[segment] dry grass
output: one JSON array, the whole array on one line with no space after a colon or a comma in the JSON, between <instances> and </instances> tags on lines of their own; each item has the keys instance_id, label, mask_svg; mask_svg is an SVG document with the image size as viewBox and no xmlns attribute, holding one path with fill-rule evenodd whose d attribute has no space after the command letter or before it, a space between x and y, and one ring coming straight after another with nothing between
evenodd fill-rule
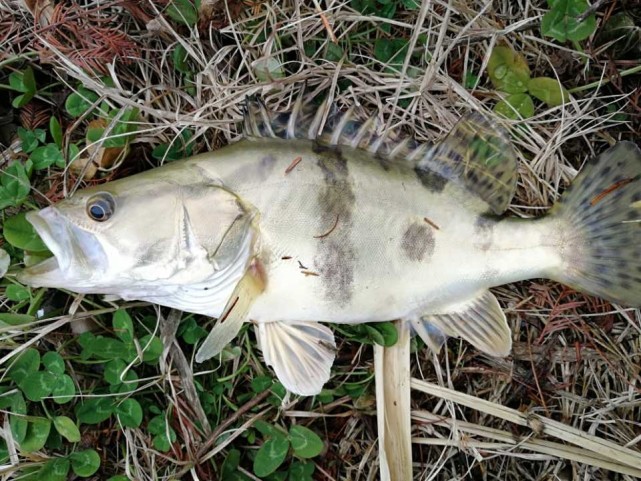
<instances>
[{"instance_id":1,"label":"dry grass","mask_svg":"<svg viewBox=\"0 0 641 481\"><path fill-rule=\"evenodd\" d=\"M46 26L38 25L20 1L0 0L0 64L17 55L29 57L66 92L82 83L114 107L137 107L142 115L132 154L114 169L118 175L157 163L149 154L151 146L174 141L184 129L193 129L194 151L209 151L240 138L241 105L248 94L261 93L273 110L288 110L305 84L310 96L324 91L340 109L356 104L365 112L376 113L384 127L404 129L425 142L441 138L463 113L477 109L489 114L498 97L483 72L493 46L504 42L525 55L535 75L558 76L569 89L584 86L636 64L614 61L589 41L583 53L541 38L539 27L544 2L426 1L418 11L400 11L393 20L357 13L347 1L203 2L211 11L202 13L198 30L167 21L152 2L126 0L69 7ZM641 340L640 315L549 282L533 281L496 289L514 332L514 353L509 359L490 359L454 339L438 358L423 348L413 355L413 376L472 397L471 403L413 391L415 479L609 479L632 480L641 465ZM157 373L142 382L139 390L154 388L155 396L172 407L179 443L166 455L153 449L144 430L112 428L106 440L90 429L86 441L98 447L114 468L138 480L209 479L215 474L204 460L220 465L229 446L248 447L242 436L257 419L310 425L326 439L327 455L317 462L316 480L378 480L375 405L372 398L372 349L343 341L331 387L368 381L369 387L361 397L342 396L328 404L312 403L310 399L287 399L280 410L259 397L236 406L235 396L251 376L265 372L247 333L236 342L250 358L237 357L212 374L232 379L232 385L215 416L206 416L192 383L212 375L185 357L175 340L176 317L170 323L158 313L159 328L167 347ZM507 123L519 154L519 191L510 208L512 215L535 216L547 210L589 156L617 140L639 138L639 77L614 78L607 87L582 90L561 108L538 107L534 118ZM627 460L585 445L573 448L542 424L518 425L474 405L474 398L516 410L528 419L548 420L626 449ZM85 44L80 32L89 17L73 15L86 9L104 21L103 33L116 28L121 34L109 49ZM409 38L411 53L398 65L385 67L374 55L373 38ZM81 181L67 172L40 186L50 200L76 189ZM79 316L70 315L48 325L32 326L26 335L33 344ZM177 44L185 49L192 67L191 84L173 67L172 52ZM36 99L40 106L56 111L64 99L55 95ZM92 317L97 307L78 297L76 307L81 316ZM70 44L51 32L64 15ZM345 49L345 57L327 59L334 39ZM467 73L481 76L475 89L462 87ZM2 332L4 347L25 332ZM122 441L127 450L110 451L109 443ZM250 370L234 378L234 372L247 361ZM92 48L94 57L71 55ZM6 467L2 479L11 479L12 467ZM4 156L16 157L17 149L7 149ZM68 136L81 125L72 122ZM271 64L273 79L264 71ZM66 336L52 342L59 346Z\"/></svg>"}]
</instances>

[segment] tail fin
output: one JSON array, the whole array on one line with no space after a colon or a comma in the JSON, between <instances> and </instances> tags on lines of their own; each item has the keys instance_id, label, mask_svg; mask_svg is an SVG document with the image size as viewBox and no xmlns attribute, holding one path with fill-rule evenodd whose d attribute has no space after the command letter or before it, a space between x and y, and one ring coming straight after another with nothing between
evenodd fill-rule
<instances>
[{"instance_id":1,"label":"tail fin","mask_svg":"<svg viewBox=\"0 0 641 481\"><path fill-rule=\"evenodd\" d=\"M624 305L637 307L641 306L641 150L633 142L620 142L589 162L550 213L558 231L562 262L561 267L552 277L561 282L574 288Z\"/></svg>"}]
</instances>

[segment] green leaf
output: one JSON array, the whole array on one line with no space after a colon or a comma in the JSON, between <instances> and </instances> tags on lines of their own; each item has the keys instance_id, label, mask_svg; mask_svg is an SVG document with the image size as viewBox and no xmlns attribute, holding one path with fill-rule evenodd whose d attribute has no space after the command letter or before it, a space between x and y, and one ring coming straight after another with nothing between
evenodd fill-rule
<instances>
[{"instance_id":1,"label":"green leaf","mask_svg":"<svg viewBox=\"0 0 641 481\"><path fill-rule=\"evenodd\" d=\"M40 401L51 394L52 390L55 385L56 378L52 373L45 371L39 371L30 374L18 382L20 388L28 400L36 402Z\"/></svg>"},{"instance_id":2,"label":"green leaf","mask_svg":"<svg viewBox=\"0 0 641 481\"><path fill-rule=\"evenodd\" d=\"M170 143L162 144L155 147L152 152L152 157L158 160L169 160L167 161L178 160L192 155L193 145L190 141L193 136L192 130L184 129L179 136Z\"/></svg>"},{"instance_id":3,"label":"green leaf","mask_svg":"<svg viewBox=\"0 0 641 481\"><path fill-rule=\"evenodd\" d=\"M529 93L534 97L542 101L551 107L558 106L569 100L569 95L566 89L555 79L544 77L538 77L530 80L528 87Z\"/></svg>"},{"instance_id":4,"label":"green leaf","mask_svg":"<svg viewBox=\"0 0 641 481\"><path fill-rule=\"evenodd\" d=\"M122 382L116 383L111 385L109 389L111 393L118 394L126 394L132 392L137 389L138 385L138 377L136 373L133 369L130 369L125 372L124 377Z\"/></svg>"},{"instance_id":5,"label":"green leaf","mask_svg":"<svg viewBox=\"0 0 641 481\"><path fill-rule=\"evenodd\" d=\"M49 129L52 137L55 143L60 150L63 146L63 133L62 128L58 120L55 116L51 116L49 124ZM41 140L44 142L44 139Z\"/></svg>"},{"instance_id":6,"label":"green leaf","mask_svg":"<svg viewBox=\"0 0 641 481\"><path fill-rule=\"evenodd\" d=\"M113 412L114 408L112 399L108 397L99 397L95 398L90 398L85 400L85 402L76 408L76 417L80 423L89 424L98 424L109 418Z\"/></svg>"},{"instance_id":7,"label":"green leaf","mask_svg":"<svg viewBox=\"0 0 641 481\"><path fill-rule=\"evenodd\" d=\"M396 39L378 38L374 44L374 57L381 62L385 64L389 67L395 67L396 69L403 65L408 51L409 43L408 39Z\"/></svg>"},{"instance_id":8,"label":"green leaf","mask_svg":"<svg viewBox=\"0 0 641 481\"><path fill-rule=\"evenodd\" d=\"M496 104L493 110L498 114L504 116L509 119L516 120L523 118L528 118L534 115L534 104L531 97L528 94L522 93L520 94L516 94L510 95Z\"/></svg>"},{"instance_id":9,"label":"green leaf","mask_svg":"<svg viewBox=\"0 0 641 481\"><path fill-rule=\"evenodd\" d=\"M27 104L34 96L36 92L36 86L34 74L32 69L29 67L22 72L12 72L9 76L9 84L12 89L24 93L18 96L13 100L12 104L14 108L19 108Z\"/></svg>"},{"instance_id":10,"label":"green leaf","mask_svg":"<svg viewBox=\"0 0 641 481\"><path fill-rule=\"evenodd\" d=\"M168 16L175 21L190 27L196 25L198 18L198 13L193 3L189 0L172 0L165 11Z\"/></svg>"},{"instance_id":11,"label":"green leaf","mask_svg":"<svg viewBox=\"0 0 641 481\"><path fill-rule=\"evenodd\" d=\"M30 315L24 314L4 313L0 312L0 322L10 325L15 326L22 325L34 321L35 317Z\"/></svg>"},{"instance_id":12,"label":"green leaf","mask_svg":"<svg viewBox=\"0 0 641 481\"><path fill-rule=\"evenodd\" d=\"M22 393L18 392L12 396L11 407L11 412L9 420L11 431L15 440L20 444L25 438L29 424L24 416L27 414L27 406Z\"/></svg>"},{"instance_id":13,"label":"green leaf","mask_svg":"<svg viewBox=\"0 0 641 481\"><path fill-rule=\"evenodd\" d=\"M191 71L188 60L189 59L189 55L185 48L179 42L174 49L172 55L174 66L176 70L184 74L190 73Z\"/></svg>"},{"instance_id":14,"label":"green leaf","mask_svg":"<svg viewBox=\"0 0 641 481\"><path fill-rule=\"evenodd\" d=\"M147 428L150 433L158 435L164 433L167 429L166 418L165 414L160 414L152 418L148 424Z\"/></svg>"},{"instance_id":15,"label":"green leaf","mask_svg":"<svg viewBox=\"0 0 641 481\"><path fill-rule=\"evenodd\" d=\"M153 363L157 361L162 353L163 349L163 345L161 340L156 336L148 335L144 335L139 341L140 346L143 350L143 361L149 363Z\"/></svg>"},{"instance_id":16,"label":"green leaf","mask_svg":"<svg viewBox=\"0 0 641 481\"><path fill-rule=\"evenodd\" d=\"M509 93L518 93L526 91L528 82L530 78L530 70L526 60L523 56L510 48L505 46L498 46L493 49L488 62L487 70L491 80L496 89Z\"/></svg>"},{"instance_id":17,"label":"green leaf","mask_svg":"<svg viewBox=\"0 0 641 481\"><path fill-rule=\"evenodd\" d=\"M285 435L277 434L268 439L261 447L257 453L253 463L253 471L256 476L263 477L271 474L278 469L284 461L289 449L289 441Z\"/></svg>"},{"instance_id":18,"label":"green leaf","mask_svg":"<svg viewBox=\"0 0 641 481\"><path fill-rule=\"evenodd\" d=\"M308 462L294 461L290 466L288 470L288 481L313 481L313 475L315 470L315 466L313 462Z\"/></svg>"},{"instance_id":19,"label":"green leaf","mask_svg":"<svg viewBox=\"0 0 641 481\"><path fill-rule=\"evenodd\" d=\"M38 235L32 225L26 219L24 212L5 220L3 233L5 240L13 246L25 250L39 252L47 251L47 247Z\"/></svg>"},{"instance_id":20,"label":"green leaf","mask_svg":"<svg viewBox=\"0 0 641 481\"><path fill-rule=\"evenodd\" d=\"M186 343L192 345L196 343L201 339L207 336L208 332L200 326L198 324L194 318L190 316L186 321L182 322L179 328L178 333Z\"/></svg>"},{"instance_id":21,"label":"green leaf","mask_svg":"<svg viewBox=\"0 0 641 481\"><path fill-rule=\"evenodd\" d=\"M88 450L73 452L69 457L72 469L75 474L81 477L89 477L96 473L100 466L100 458L97 452L92 449L86 449Z\"/></svg>"},{"instance_id":22,"label":"green leaf","mask_svg":"<svg viewBox=\"0 0 641 481\"><path fill-rule=\"evenodd\" d=\"M67 481L70 464L69 458L57 458L55 459L51 459L45 463L39 471L38 471L36 479L40 481Z\"/></svg>"},{"instance_id":23,"label":"green leaf","mask_svg":"<svg viewBox=\"0 0 641 481\"><path fill-rule=\"evenodd\" d=\"M117 476L113 476L107 479L107 481L129 481L129 479L127 476L121 475L115 475Z\"/></svg>"},{"instance_id":24,"label":"green leaf","mask_svg":"<svg viewBox=\"0 0 641 481\"><path fill-rule=\"evenodd\" d=\"M68 114L74 117L80 117L92 107L92 105L96 103L99 97L96 93L80 86L76 92L74 92L68 96L65 102L65 108Z\"/></svg>"},{"instance_id":25,"label":"green leaf","mask_svg":"<svg viewBox=\"0 0 641 481\"><path fill-rule=\"evenodd\" d=\"M27 175L25 167L19 162L12 162L4 171L0 176L0 209L10 206L18 206L26 199L31 189L29 178Z\"/></svg>"},{"instance_id":26,"label":"green leaf","mask_svg":"<svg viewBox=\"0 0 641 481\"><path fill-rule=\"evenodd\" d=\"M38 371L40 364L40 354L35 348L28 348L20 354L14 362L10 364L7 373L8 378L17 383L24 379L29 375Z\"/></svg>"},{"instance_id":27,"label":"green leaf","mask_svg":"<svg viewBox=\"0 0 641 481\"><path fill-rule=\"evenodd\" d=\"M58 404L64 404L70 402L76 394L76 389L72 379L69 375L65 374L56 376L56 381L52 390L51 396L53 397L53 401Z\"/></svg>"},{"instance_id":28,"label":"green leaf","mask_svg":"<svg viewBox=\"0 0 641 481\"><path fill-rule=\"evenodd\" d=\"M273 376L258 376L251 380L251 386L253 391L258 394L272 387L273 383Z\"/></svg>"},{"instance_id":29,"label":"green leaf","mask_svg":"<svg viewBox=\"0 0 641 481\"><path fill-rule=\"evenodd\" d=\"M7 287L5 291L5 296L10 300L15 302L19 302L24 300L28 300L30 297L30 290L24 286L12 284Z\"/></svg>"},{"instance_id":30,"label":"green leaf","mask_svg":"<svg viewBox=\"0 0 641 481\"><path fill-rule=\"evenodd\" d=\"M254 422L253 427L259 431L265 438L269 437L273 435L282 435L281 431L273 425L264 421L259 419Z\"/></svg>"},{"instance_id":31,"label":"green leaf","mask_svg":"<svg viewBox=\"0 0 641 481\"><path fill-rule=\"evenodd\" d=\"M121 376L127 367L128 364L122 359L113 359L105 364L103 376L106 381L111 385L120 384L123 382L124 378L121 381Z\"/></svg>"},{"instance_id":32,"label":"green leaf","mask_svg":"<svg viewBox=\"0 0 641 481\"><path fill-rule=\"evenodd\" d=\"M319 455L322 451L324 447L323 442L319 436L311 430L303 426L296 425L291 427L289 434L289 439L292 447L296 455L302 458L311 458Z\"/></svg>"},{"instance_id":33,"label":"green leaf","mask_svg":"<svg viewBox=\"0 0 641 481\"><path fill-rule=\"evenodd\" d=\"M221 479L227 479L231 476L236 473L240 462L240 452L236 449L231 449L225 459L222 465L221 470Z\"/></svg>"},{"instance_id":34,"label":"green leaf","mask_svg":"<svg viewBox=\"0 0 641 481\"><path fill-rule=\"evenodd\" d=\"M53 418L53 423L58 433L70 442L75 443L80 441L81 437L80 431L74 421L70 418L66 416L57 416Z\"/></svg>"},{"instance_id":35,"label":"green leaf","mask_svg":"<svg viewBox=\"0 0 641 481\"><path fill-rule=\"evenodd\" d=\"M143 411L139 402L133 398L129 398L124 400L121 404L117 406L115 410L119 420L123 426L131 428L138 428L142 422L143 416Z\"/></svg>"},{"instance_id":36,"label":"green leaf","mask_svg":"<svg viewBox=\"0 0 641 481\"><path fill-rule=\"evenodd\" d=\"M376 343L385 347L391 347L397 342L398 338L398 333L393 323L389 322L378 322L374 323L366 324L366 326L378 332L379 336L376 336L374 340Z\"/></svg>"},{"instance_id":37,"label":"green leaf","mask_svg":"<svg viewBox=\"0 0 641 481\"><path fill-rule=\"evenodd\" d=\"M64 361L61 355L54 351L48 351L42 358L42 363L45 368L50 372L54 374L63 374L65 371L65 366Z\"/></svg>"},{"instance_id":38,"label":"green leaf","mask_svg":"<svg viewBox=\"0 0 641 481\"><path fill-rule=\"evenodd\" d=\"M16 130L21 141L21 146L24 153L29 153L36 149L40 142L44 142L46 133L43 129L28 130L20 127Z\"/></svg>"},{"instance_id":39,"label":"green leaf","mask_svg":"<svg viewBox=\"0 0 641 481\"><path fill-rule=\"evenodd\" d=\"M123 309L121 309L114 312L112 319L112 325L116 336L126 343L132 343L134 336L134 329L133 322L128 312Z\"/></svg>"},{"instance_id":40,"label":"green leaf","mask_svg":"<svg viewBox=\"0 0 641 481\"><path fill-rule=\"evenodd\" d=\"M587 0L549 0L550 11L543 16L541 24L541 29L544 36L551 37L562 43L568 40L575 41L580 41L585 39L591 35L596 29L596 18L594 14L589 15L585 20L579 22L578 18L589 8L589 4Z\"/></svg>"},{"instance_id":41,"label":"green leaf","mask_svg":"<svg viewBox=\"0 0 641 481\"><path fill-rule=\"evenodd\" d=\"M62 163L64 166L64 156L59 147L55 144L51 143L44 146L39 147L34 150L30 157L33 163L34 169L39 170L45 169L53 165Z\"/></svg>"},{"instance_id":42,"label":"green leaf","mask_svg":"<svg viewBox=\"0 0 641 481\"><path fill-rule=\"evenodd\" d=\"M26 435L22 443L20 443L20 449L25 452L30 452L37 451L43 448L49 435L51 427L51 420L44 418L32 418L29 419Z\"/></svg>"}]
</instances>

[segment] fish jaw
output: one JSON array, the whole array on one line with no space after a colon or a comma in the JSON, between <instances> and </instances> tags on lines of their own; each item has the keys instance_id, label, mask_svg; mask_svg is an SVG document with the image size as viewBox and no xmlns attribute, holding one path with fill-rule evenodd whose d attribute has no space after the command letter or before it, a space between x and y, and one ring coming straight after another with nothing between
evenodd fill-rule
<instances>
[{"instance_id":1,"label":"fish jaw","mask_svg":"<svg viewBox=\"0 0 641 481\"><path fill-rule=\"evenodd\" d=\"M96 237L89 232L81 230L70 223L52 206L41 210L27 213L26 219L32 225L47 247L54 256L33 266L27 268L18 274L18 280L22 283L36 287L72 288L81 292L85 292L92 277L99 275L104 272L106 259L105 253Z\"/></svg>"}]
</instances>

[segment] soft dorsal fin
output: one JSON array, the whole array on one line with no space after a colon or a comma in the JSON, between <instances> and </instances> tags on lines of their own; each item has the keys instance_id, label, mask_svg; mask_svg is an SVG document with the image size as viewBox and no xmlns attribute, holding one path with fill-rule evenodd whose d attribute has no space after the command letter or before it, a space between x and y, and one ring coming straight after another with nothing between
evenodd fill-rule
<instances>
[{"instance_id":1,"label":"soft dorsal fin","mask_svg":"<svg viewBox=\"0 0 641 481\"><path fill-rule=\"evenodd\" d=\"M473 113L462 118L445 138L428 152L418 163L418 168L434 171L451 180L460 183L483 199L496 214L504 213L515 192L517 179L517 171L516 154L506 133L496 124L478 113Z\"/></svg>"},{"instance_id":2,"label":"soft dorsal fin","mask_svg":"<svg viewBox=\"0 0 641 481\"><path fill-rule=\"evenodd\" d=\"M516 190L517 172L516 155L506 132L495 123L478 113L469 114L461 119L447 136L435 146L420 143L396 128L380 131L381 126L376 116L363 120L356 120L353 107L343 113L329 105L327 98L318 106L304 106L301 93L290 113L274 113L269 111L260 97L247 97L244 112L245 133L248 137L294 139L309 139L328 146L346 146L367 151L380 157L395 161L411 164L414 169L435 173L466 188L483 199L497 215L505 211Z\"/></svg>"},{"instance_id":3,"label":"soft dorsal fin","mask_svg":"<svg viewBox=\"0 0 641 481\"><path fill-rule=\"evenodd\" d=\"M495 296L490 291L484 291L476 297L451 307L451 311L441 314L432 314L421 317L412 321L413 330L432 348L438 352L444 340L443 336L460 337L473 344L476 348L489 355L500 357L505 357L510 353L512 344L511 333L505 316Z\"/></svg>"}]
</instances>

